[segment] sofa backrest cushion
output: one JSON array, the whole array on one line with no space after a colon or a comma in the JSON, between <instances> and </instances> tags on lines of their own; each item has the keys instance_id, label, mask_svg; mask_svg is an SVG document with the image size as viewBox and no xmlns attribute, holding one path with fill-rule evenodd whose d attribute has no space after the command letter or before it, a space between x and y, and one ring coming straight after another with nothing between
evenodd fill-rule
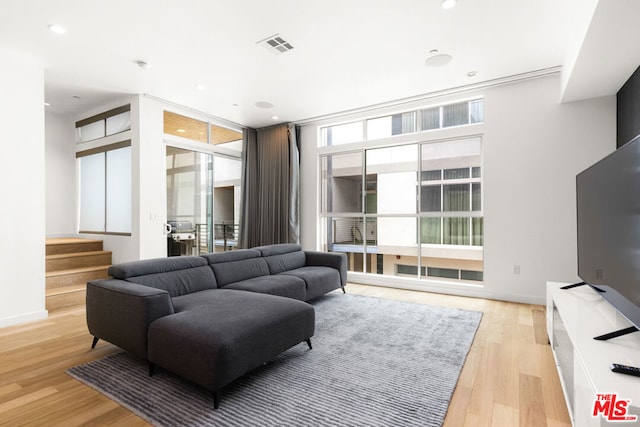
<instances>
[{"instance_id":1,"label":"sofa backrest cushion","mask_svg":"<svg viewBox=\"0 0 640 427\"><path fill-rule=\"evenodd\" d=\"M288 243L283 244L275 244L263 246L255 247L251 249L260 252L263 257L278 255L294 252L298 252L302 250L300 245L296 244Z\"/></svg>"},{"instance_id":2,"label":"sofa backrest cushion","mask_svg":"<svg viewBox=\"0 0 640 427\"><path fill-rule=\"evenodd\" d=\"M203 255L208 262L215 275L218 286L223 287L228 284L270 274L267 263L261 256L259 251L248 249L243 249L232 251Z\"/></svg>"},{"instance_id":3,"label":"sofa backrest cushion","mask_svg":"<svg viewBox=\"0 0 640 427\"><path fill-rule=\"evenodd\" d=\"M277 244L273 245L264 246L252 248L255 250L259 250L268 265L271 274L278 274L287 271L303 267L306 265L306 258L305 254L301 249L300 245L296 244Z\"/></svg>"},{"instance_id":4,"label":"sofa backrest cushion","mask_svg":"<svg viewBox=\"0 0 640 427\"><path fill-rule=\"evenodd\" d=\"M216 278L204 259L196 256L184 256L182 257L175 257L151 259L118 264L110 267L107 273L112 277L123 280L168 291L171 297L183 295L207 289L213 289L217 288Z\"/></svg>"}]
</instances>

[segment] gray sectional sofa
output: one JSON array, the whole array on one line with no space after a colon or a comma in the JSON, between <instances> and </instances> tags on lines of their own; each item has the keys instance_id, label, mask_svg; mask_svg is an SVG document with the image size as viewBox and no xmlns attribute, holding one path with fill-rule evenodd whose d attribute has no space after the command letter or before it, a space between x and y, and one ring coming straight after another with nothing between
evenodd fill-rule
<instances>
[{"instance_id":1,"label":"gray sectional sofa","mask_svg":"<svg viewBox=\"0 0 640 427\"><path fill-rule=\"evenodd\" d=\"M304 251L296 244L280 244L199 256L173 257L138 261L114 265L109 270L110 279L94 280L87 283L86 310L88 328L94 338L92 349L101 338L136 356L148 360L151 375L157 366L167 369L213 392L214 408L218 407L221 388L291 347L305 341L310 349L315 327L315 313L313 307L305 302L340 288L344 291L346 283L346 258L344 254Z\"/></svg>"}]
</instances>

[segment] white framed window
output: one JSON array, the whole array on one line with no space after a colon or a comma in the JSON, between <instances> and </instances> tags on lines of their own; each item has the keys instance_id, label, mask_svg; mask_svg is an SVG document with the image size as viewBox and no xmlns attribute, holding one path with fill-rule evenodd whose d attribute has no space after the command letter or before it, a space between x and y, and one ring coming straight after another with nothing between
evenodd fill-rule
<instances>
[{"instance_id":1,"label":"white framed window","mask_svg":"<svg viewBox=\"0 0 640 427\"><path fill-rule=\"evenodd\" d=\"M112 135L129 130L131 127L131 118L130 105L129 104L116 108L80 121L76 122L76 139L77 143L82 143Z\"/></svg>"},{"instance_id":2,"label":"white framed window","mask_svg":"<svg viewBox=\"0 0 640 427\"><path fill-rule=\"evenodd\" d=\"M459 126L465 126L484 122L484 98L475 99L392 114L380 117L367 118L363 120L320 127L320 137L318 141L318 147L329 147L364 141L376 140L401 135Z\"/></svg>"},{"instance_id":3,"label":"white framed window","mask_svg":"<svg viewBox=\"0 0 640 427\"><path fill-rule=\"evenodd\" d=\"M132 225L131 213L132 209L131 190L131 140L89 150L77 152L76 157L79 164L80 186L79 193L80 197L79 233L131 235Z\"/></svg>"}]
</instances>

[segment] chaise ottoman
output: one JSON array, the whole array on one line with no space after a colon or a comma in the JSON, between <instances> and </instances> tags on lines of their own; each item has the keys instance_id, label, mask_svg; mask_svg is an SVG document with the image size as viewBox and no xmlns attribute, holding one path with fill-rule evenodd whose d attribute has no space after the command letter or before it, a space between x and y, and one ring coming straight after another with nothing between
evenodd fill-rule
<instances>
[{"instance_id":1,"label":"chaise ottoman","mask_svg":"<svg viewBox=\"0 0 640 427\"><path fill-rule=\"evenodd\" d=\"M158 318L149 325L147 358L151 365L151 373L159 366L175 373L213 392L214 408L218 407L220 389L242 375L256 368L286 350L304 341L311 347L310 337L314 335L315 313L312 306L302 301L265 294L226 289L213 289L172 298L175 314Z\"/></svg>"}]
</instances>

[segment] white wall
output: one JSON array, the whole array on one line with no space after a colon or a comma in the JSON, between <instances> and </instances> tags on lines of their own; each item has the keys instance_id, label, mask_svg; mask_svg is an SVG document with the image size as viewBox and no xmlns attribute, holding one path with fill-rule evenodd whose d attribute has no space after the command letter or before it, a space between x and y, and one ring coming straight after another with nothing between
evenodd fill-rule
<instances>
[{"instance_id":1,"label":"white wall","mask_svg":"<svg viewBox=\"0 0 640 427\"><path fill-rule=\"evenodd\" d=\"M147 97L141 96L139 100L140 104L139 116L140 128L139 166L139 192L134 196L134 200L139 199L139 220L141 236L139 258L144 259L167 256L167 238L163 231L166 218L167 205L166 200L166 150L163 138L163 117L164 105L156 100Z\"/></svg>"},{"instance_id":2,"label":"white wall","mask_svg":"<svg viewBox=\"0 0 640 427\"><path fill-rule=\"evenodd\" d=\"M302 127L301 169L301 242L306 249L320 248L317 221L319 209L317 136L319 127L328 123L440 104L480 95L485 97L485 124L426 132L417 141L464 137L480 134L482 138L483 204L485 221L484 286L455 285L406 279L350 274L349 280L375 284L541 304L545 301L545 280L567 282L577 281L576 269L575 175L582 170L615 149L615 96L559 105L560 77L555 75L480 89L366 113L306 125ZM416 141L415 135L403 135L396 139L405 142ZM358 145L371 146L379 143L373 142ZM521 272L514 275L514 266Z\"/></svg>"},{"instance_id":3,"label":"white wall","mask_svg":"<svg viewBox=\"0 0 640 427\"><path fill-rule=\"evenodd\" d=\"M76 194L75 171L76 164L75 155L75 125L72 117L46 112L45 117L45 153L46 191L46 234L47 238L56 237L67 237L76 236Z\"/></svg>"},{"instance_id":4,"label":"white wall","mask_svg":"<svg viewBox=\"0 0 640 427\"><path fill-rule=\"evenodd\" d=\"M28 57L0 49L0 113L2 132L3 161L0 170L0 223L4 227L0 246L0 327L46 318L45 301L45 223L44 98L44 74L42 65Z\"/></svg>"}]
</instances>

